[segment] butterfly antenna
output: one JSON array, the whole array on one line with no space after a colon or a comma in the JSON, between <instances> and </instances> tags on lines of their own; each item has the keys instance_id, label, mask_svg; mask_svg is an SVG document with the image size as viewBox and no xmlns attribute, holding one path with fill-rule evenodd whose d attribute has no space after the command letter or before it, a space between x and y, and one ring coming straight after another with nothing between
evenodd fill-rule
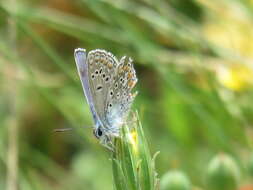
<instances>
[{"instance_id":1,"label":"butterfly antenna","mask_svg":"<svg viewBox=\"0 0 253 190\"><path fill-rule=\"evenodd\" d=\"M59 129L55 129L52 131L57 132L64 132L69 131L74 129L72 128L63 128Z\"/></svg>"}]
</instances>

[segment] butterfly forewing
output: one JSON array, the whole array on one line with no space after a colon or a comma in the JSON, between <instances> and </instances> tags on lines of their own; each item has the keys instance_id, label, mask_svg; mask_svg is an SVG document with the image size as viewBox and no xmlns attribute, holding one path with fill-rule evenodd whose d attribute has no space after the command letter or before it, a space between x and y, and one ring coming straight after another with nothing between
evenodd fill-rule
<instances>
[{"instance_id":1,"label":"butterfly forewing","mask_svg":"<svg viewBox=\"0 0 253 190\"><path fill-rule=\"evenodd\" d=\"M97 49L97 50L90 51L87 58L88 72L89 83L91 95L93 99L95 109L101 122L103 128L108 131L110 126L108 126L108 124L106 120L106 106L108 103L108 97L107 95L113 83L113 82L116 72L118 64L119 64L116 58L110 53L103 50L101 50Z\"/></svg>"}]
</instances>

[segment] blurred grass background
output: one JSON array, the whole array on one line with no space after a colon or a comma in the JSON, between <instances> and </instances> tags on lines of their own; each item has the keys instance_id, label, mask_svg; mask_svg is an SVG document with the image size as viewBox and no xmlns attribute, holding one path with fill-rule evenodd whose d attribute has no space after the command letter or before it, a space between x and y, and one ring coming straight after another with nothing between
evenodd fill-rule
<instances>
[{"instance_id":1,"label":"blurred grass background","mask_svg":"<svg viewBox=\"0 0 253 190\"><path fill-rule=\"evenodd\" d=\"M2 0L0 6L0 189L15 189L15 178L19 189L72 189L109 190L113 188L110 154L98 142L92 135L92 129L84 126L92 126L92 118L83 94L73 57L74 48L81 47L89 50L100 48L110 51L118 57L129 55L134 59L137 75L139 79L137 87L139 93L134 104L134 109L138 109L147 140L152 154L161 151L156 160L156 169L160 178L168 171L174 169L183 171L195 187L205 188L205 176L208 162L220 152L225 152L233 157L240 169L241 174L240 187L253 181L248 170L253 147L253 85L252 75L253 41L252 19L253 15L253 0L155 0L72 0ZM53 133L52 129L74 127L74 131L65 133Z\"/></svg>"}]
</instances>

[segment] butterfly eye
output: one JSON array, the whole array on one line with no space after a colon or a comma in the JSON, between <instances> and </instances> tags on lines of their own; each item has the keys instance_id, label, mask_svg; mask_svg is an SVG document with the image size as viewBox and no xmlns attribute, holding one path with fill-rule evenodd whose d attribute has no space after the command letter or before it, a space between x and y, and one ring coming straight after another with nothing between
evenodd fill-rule
<instances>
[{"instance_id":1,"label":"butterfly eye","mask_svg":"<svg viewBox=\"0 0 253 190\"><path fill-rule=\"evenodd\" d=\"M94 129L93 133L95 137L99 139L103 134L103 132L99 126L97 129Z\"/></svg>"},{"instance_id":2,"label":"butterfly eye","mask_svg":"<svg viewBox=\"0 0 253 190\"><path fill-rule=\"evenodd\" d=\"M103 133L101 129L99 127L97 131L97 136L100 137L104 134Z\"/></svg>"}]
</instances>

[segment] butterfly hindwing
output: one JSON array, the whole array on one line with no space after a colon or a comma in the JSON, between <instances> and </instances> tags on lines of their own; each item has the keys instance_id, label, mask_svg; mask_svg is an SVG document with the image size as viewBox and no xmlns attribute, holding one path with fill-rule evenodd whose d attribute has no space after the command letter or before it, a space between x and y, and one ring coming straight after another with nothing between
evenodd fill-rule
<instances>
[{"instance_id":1,"label":"butterfly hindwing","mask_svg":"<svg viewBox=\"0 0 253 190\"><path fill-rule=\"evenodd\" d=\"M133 94L131 92L132 89L135 85L137 81L135 71L132 64L132 59L130 58L126 58L125 56L121 58L121 59L114 77L113 83L110 87L108 94L106 109L106 118L111 128L112 133L117 134L118 134L119 130L119 126L121 126L125 120L130 108L136 94L137 93Z\"/></svg>"}]
</instances>

